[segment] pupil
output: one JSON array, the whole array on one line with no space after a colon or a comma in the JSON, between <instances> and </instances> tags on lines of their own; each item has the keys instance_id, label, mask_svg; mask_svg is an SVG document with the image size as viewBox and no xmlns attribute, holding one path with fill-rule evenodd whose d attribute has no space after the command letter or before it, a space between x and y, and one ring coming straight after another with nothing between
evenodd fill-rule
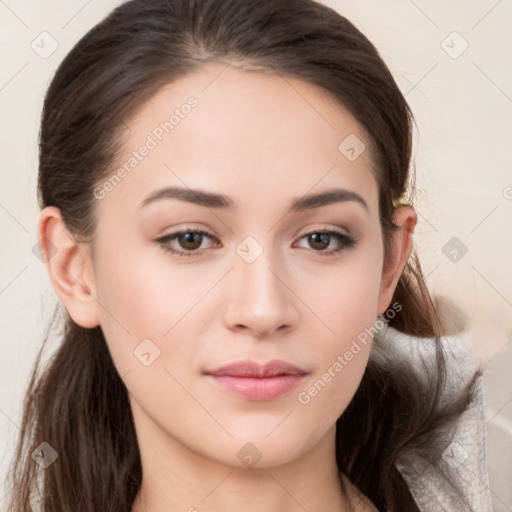
<instances>
[{"instance_id":1,"label":"pupil","mask_svg":"<svg viewBox=\"0 0 512 512\"><path fill-rule=\"evenodd\" d=\"M330 235L325 233L315 233L311 235L309 235L309 240L313 248L323 249L325 249L329 244L330 239Z\"/></svg>"},{"instance_id":2,"label":"pupil","mask_svg":"<svg viewBox=\"0 0 512 512\"><path fill-rule=\"evenodd\" d=\"M199 233L189 233L191 232L180 235L180 244L183 248L188 249L197 249L201 245L201 241L202 235Z\"/></svg>"}]
</instances>

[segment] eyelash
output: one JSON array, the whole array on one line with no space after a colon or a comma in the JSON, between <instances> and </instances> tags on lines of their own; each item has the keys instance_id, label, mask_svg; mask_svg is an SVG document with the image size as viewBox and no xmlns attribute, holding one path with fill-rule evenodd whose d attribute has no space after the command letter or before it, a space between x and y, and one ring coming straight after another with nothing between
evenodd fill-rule
<instances>
[{"instance_id":1,"label":"eyelash","mask_svg":"<svg viewBox=\"0 0 512 512\"><path fill-rule=\"evenodd\" d=\"M218 240L216 237L205 231L196 229L185 229L168 234L156 239L156 241L164 251L171 253L180 257L184 256L186 257L197 256L201 255L204 250L184 251L180 251L173 248L168 245L169 242L183 234L196 233L211 239ZM313 234L326 234L333 235L339 239L342 243L341 247L337 249L318 251L312 251L322 256L334 256L355 246L357 241L355 238L335 230L320 229L312 231L301 236L299 239L300 240Z\"/></svg>"}]
</instances>

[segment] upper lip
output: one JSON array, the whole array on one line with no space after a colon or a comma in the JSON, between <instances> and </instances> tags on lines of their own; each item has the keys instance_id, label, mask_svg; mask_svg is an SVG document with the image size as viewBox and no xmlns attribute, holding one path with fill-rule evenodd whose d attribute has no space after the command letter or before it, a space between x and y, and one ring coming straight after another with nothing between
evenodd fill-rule
<instances>
[{"instance_id":1,"label":"upper lip","mask_svg":"<svg viewBox=\"0 0 512 512\"><path fill-rule=\"evenodd\" d=\"M273 360L261 365L254 361L247 360L235 362L205 373L209 375L222 376L245 377L253 377L257 378L272 377L280 375L305 375L306 372L291 364L281 360Z\"/></svg>"}]
</instances>

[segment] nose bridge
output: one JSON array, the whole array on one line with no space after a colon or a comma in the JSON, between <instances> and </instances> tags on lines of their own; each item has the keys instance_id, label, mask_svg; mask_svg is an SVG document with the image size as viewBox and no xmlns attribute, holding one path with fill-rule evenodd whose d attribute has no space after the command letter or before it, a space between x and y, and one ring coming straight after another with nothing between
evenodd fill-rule
<instances>
[{"instance_id":1,"label":"nose bridge","mask_svg":"<svg viewBox=\"0 0 512 512\"><path fill-rule=\"evenodd\" d=\"M229 294L229 302L226 314L226 321L231 327L242 326L261 333L277 329L284 325L290 326L295 320L292 295L283 282L280 274L281 268L279 255L275 253L268 240L265 246L252 237L247 237L237 246L232 275L232 288Z\"/></svg>"},{"instance_id":2,"label":"nose bridge","mask_svg":"<svg viewBox=\"0 0 512 512\"><path fill-rule=\"evenodd\" d=\"M245 294L253 300L265 299L265 301L277 299L283 290L276 290L283 286L276 277L276 257L271 248L267 247L253 260L245 260L240 254L235 266L238 273L239 271L240 281L243 285L242 288L245 289Z\"/></svg>"}]
</instances>

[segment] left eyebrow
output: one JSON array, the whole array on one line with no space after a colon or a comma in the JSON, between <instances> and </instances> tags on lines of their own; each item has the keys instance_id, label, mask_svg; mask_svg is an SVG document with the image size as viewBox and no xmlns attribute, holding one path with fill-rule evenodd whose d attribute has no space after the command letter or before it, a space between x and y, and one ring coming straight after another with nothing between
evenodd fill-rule
<instances>
[{"instance_id":1,"label":"left eyebrow","mask_svg":"<svg viewBox=\"0 0 512 512\"><path fill-rule=\"evenodd\" d=\"M141 202L140 207L144 207L156 201L167 199L177 199L210 208L230 208L235 203L232 199L223 195L195 189L176 187L167 187L154 191ZM361 195L353 191L342 188L337 188L316 194L312 194L293 200L289 210L291 212L299 212L324 206L338 202L344 202L353 201L362 205L369 213L369 208L366 202Z\"/></svg>"},{"instance_id":2,"label":"left eyebrow","mask_svg":"<svg viewBox=\"0 0 512 512\"><path fill-rule=\"evenodd\" d=\"M369 208L366 202L361 195L353 191L341 188L338 188L327 191L321 193L304 196L294 201L290 209L291 212L298 212L328 205L333 203L353 201L358 203L363 206L369 213Z\"/></svg>"}]
</instances>

